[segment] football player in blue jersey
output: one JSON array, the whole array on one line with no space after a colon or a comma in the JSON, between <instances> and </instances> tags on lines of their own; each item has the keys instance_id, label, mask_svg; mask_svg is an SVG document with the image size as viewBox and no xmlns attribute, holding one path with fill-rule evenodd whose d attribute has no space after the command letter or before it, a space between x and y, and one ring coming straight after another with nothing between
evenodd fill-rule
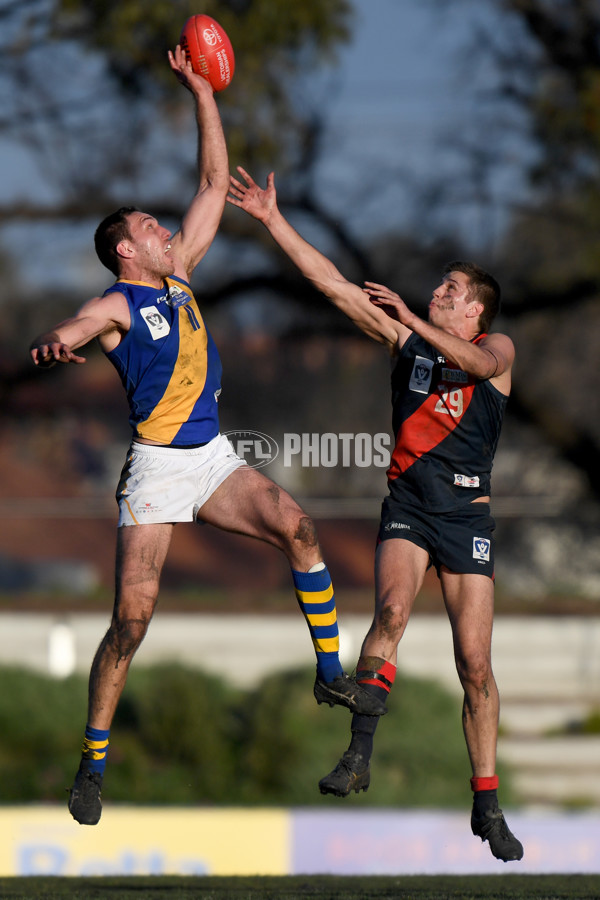
<instances>
[{"instance_id":1,"label":"football player in blue jersey","mask_svg":"<svg viewBox=\"0 0 600 900\"><path fill-rule=\"evenodd\" d=\"M499 307L500 290L494 278L475 264L461 261L449 263L431 299L427 322L413 313L393 290L369 281L364 289L348 281L328 259L299 235L278 209L273 173L268 176L266 189L260 188L243 168L237 167L243 182L232 176L229 201L261 222L302 273L367 335L386 346L392 357L392 391L395 446L388 474L389 495L384 499L375 563L376 585L375 614L358 662L356 681L384 701L389 694L396 672L398 647L429 564L436 565L452 630L457 671L464 691L463 726L472 772L473 806L471 820L472 832L488 842L493 855L505 861L522 859L523 847L510 831L497 800L498 777L495 773L499 698L490 660L494 599L493 519L490 515L490 474L510 387L514 348L506 334L487 334ZM353 715L351 744L333 771L319 781L320 792L343 796L369 788L374 735L378 718Z\"/></svg>"},{"instance_id":2,"label":"football player in blue jersey","mask_svg":"<svg viewBox=\"0 0 600 900\"><path fill-rule=\"evenodd\" d=\"M133 437L117 490L119 513L116 564L116 597L111 624L96 653L90 672L88 717L80 766L70 793L69 810L79 823L95 825L101 816L101 791L111 724L132 658L146 633L157 601L160 576L176 522L200 520L226 530L258 538L282 550L289 561L297 599L306 620L316 653L317 671L314 692L318 703L338 704L365 715L383 715L384 704L343 672L340 662L336 606L331 580L321 554L313 522L287 493L242 460L219 430L217 406L221 372L219 356L188 282L212 243L221 219L229 184L227 150L218 108L209 82L194 73L180 46L168 54L172 71L194 97L199 138L199 181L197 191L175 235L159 224L154 216L132 207L121 208L101 222L94 238L99 258L114 274L118 281L101 296L87 301L78 312L32 342L31 353L34 364L45 367L60 363L84 364L86 358L75 352L95 337L120 376L128 396Z\"/></svg>"}]
</instances>

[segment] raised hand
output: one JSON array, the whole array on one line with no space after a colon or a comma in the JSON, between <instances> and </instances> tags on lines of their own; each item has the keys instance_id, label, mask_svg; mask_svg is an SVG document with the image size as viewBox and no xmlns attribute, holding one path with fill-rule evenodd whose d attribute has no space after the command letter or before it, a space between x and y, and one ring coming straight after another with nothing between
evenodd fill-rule
<instances>
[{"instance_id":1,"label":"raised hand","mask_svg":"<svg viewBox=\"0 0 600 900\"><path fill-rule=\"evenodd\" d=\"M237 170L245 181L246 185L230 175L230 192L226 200L232 204L242 209L261 222L267 224L273 212L276 208L276 192L274 182L274 175L272 171L268 176L266 189L260 188L242 167L238 165Z\"/></svg>"},{"instance_id":2,"label":"raised hand","mask_svg":"<svg viewBox=\"0 0 600 900\"><path fill-rule=\"evenodd\" d=\"M215 93L207 79L202 76L194 73L191 63L186 57L186 53L178 43L174 51L168 50L168 57L170 65L176 77L188 90L197 95L204 93L211 96Z\"/></svg>"},{"instance_id":3,"label":"raised hand","mask_svg":"<svg viewBox=\"0 0 600 900\"><path fill-rule=\"evenodd\" d=\"M399 295L386 286L371 282L365 281L364 291L369 295L371 302L384 310L388 316L395 319L403 324L407 324L406 318L412 319L414 316Z\"/></svg>"}]
</instances>

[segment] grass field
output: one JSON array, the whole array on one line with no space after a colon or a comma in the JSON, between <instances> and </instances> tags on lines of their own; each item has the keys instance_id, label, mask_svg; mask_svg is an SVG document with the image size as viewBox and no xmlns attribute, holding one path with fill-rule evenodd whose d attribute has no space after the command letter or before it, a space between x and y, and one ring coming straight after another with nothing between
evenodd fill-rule
<instances>
[{"instance_id":1,"label":"grass field","mask_svg":"<svg viewBox=\"0 0 600 900\"><path fill-rule=\"evenodd\" d=\"M399 900L546 900L596 900L600 897L600 875L510 875L500 876L391 876L356 877L324 876L262 877L193 877L13 878L0 878L0 900L134 900L231 900L303 900L307 898L322 898L326 900L378 900L383 897Z\"/></svg>"}]
</instances>

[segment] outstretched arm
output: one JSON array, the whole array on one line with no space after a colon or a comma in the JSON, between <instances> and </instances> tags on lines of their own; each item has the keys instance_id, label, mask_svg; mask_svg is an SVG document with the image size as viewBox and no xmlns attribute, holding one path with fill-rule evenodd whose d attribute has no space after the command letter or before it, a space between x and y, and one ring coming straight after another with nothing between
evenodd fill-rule
<instances>
[{"instance_id":1,"label":"outstretched arm","mask_svg":"<svg viewBox=\"0 0 600 900\"><path fill-rule=\"evenodd\" d=\"M196 266L207 252L216 234L222 215L229 184L229 168L227 150L222 124L212 88L206 79L194 73L181 47L178 44L174 52L169 51L169 62L178 80L191 92L195 99L198 134L198 185L196 193L183 219L180 229L172 239L173 254L176 260L176 275L187 280Z\"/></svg>"},{"instance_id":2,"label":"outstretched arm","mask_svg":"<svg viewBox=\"0 0 600 900\"><path fill-rule=\"evenodd\" d=\"M95 337L99 338L104 350L108 351L118 344L121 337L130 327L130 315L127 303L123 295L116 292L102 297L97 297L87 301L75 315L59 323L51 330L35 338L30 345L30 355L35 365L44 368L49 368L58 362L82 364L86 361L85 357L77 355L72 351L86 344Z\"/></svg>"},{"instance_id":3,"label":"outstretched arm","mask_svg":"<svg viewBox=\"0 0 600 900\"><path fill-rule=\"evenodd\" d=\"M510 390L511 370L515 354L514 345L508 336L498 333L489 334L475 344L470 341L442 329L422 319L410 310L398 295L386 286L371 282L365 282L365 290L371 298L371 302L380 307L389 315L402 322L404 326L419 335L462 369L480 379L491 380L501 392L508 394Z\"/></svg>"},{"instance_id":4,"label":"outstretched arm","mask_svg":"<svg viewBox=\"0 0 600 900\"><path fill-rule=\"evenodd\" d=\"M274 239L304 275L366 334L381 343L385 344L392 350L405 340L409 333L403 326L372 304L363 289L345 279L331 261L301 237L281 213L277 205L273 172L268 177L266 189L261 189L244 169L238 166L238 171L244 180L245 184L232 176L230 180L230 193L227 198L230 203L244 210L264 224Z\"/></svg>"}]
</instances>

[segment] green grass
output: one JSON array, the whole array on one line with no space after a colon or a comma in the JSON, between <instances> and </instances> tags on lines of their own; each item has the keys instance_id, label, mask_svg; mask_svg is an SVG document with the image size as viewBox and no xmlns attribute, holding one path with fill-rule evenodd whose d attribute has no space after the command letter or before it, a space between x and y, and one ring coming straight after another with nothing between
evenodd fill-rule
<instances>
[{"instance_id":1,"label":"green grass","mask_svg":"<svg viewBox=\"0 0 600 900\"><path fill-rule=\"evenodd\" d=\"M0 878L0 897L4 900L119 900L236 900L304 900L308 898L322 898L326 900L377 900L384 898L399 900L518 900L597 900L600 895L600 875L503 875L499 876L381 876L363 877L317 876L263 877L223 877L39 878Z\"/></svg>"}]
</instances>

